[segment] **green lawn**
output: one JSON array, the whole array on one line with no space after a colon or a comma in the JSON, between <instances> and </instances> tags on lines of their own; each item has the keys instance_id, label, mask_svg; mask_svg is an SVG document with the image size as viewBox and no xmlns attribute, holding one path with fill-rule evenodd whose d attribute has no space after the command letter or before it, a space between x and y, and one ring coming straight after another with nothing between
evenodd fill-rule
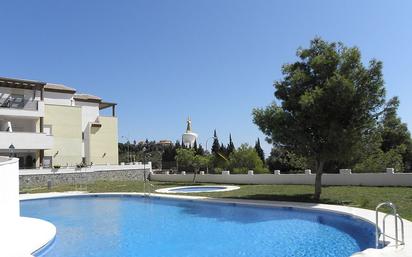
<instances>
[{"instance_id":1,"label":"green lawn","mask_svg":"<svg viewBox=\"0 0 412 257\"><path fill-rule=\"evenodd\" d=\"M321 199L321 203L344 205L364 208L369 209L374 209L378 203L386 201L391 201L397 205L401 216L412 221L412 187L372 187L350 186L329 186L323 188ZM234 191L210 193L196 193L191 195L225 198L283 201L314 202L312 198L313 186L297 185L240 185L240 189ZM72 185L57 186L52 188L52 190L47 190L47 188L23 188L20 193L60 192L78 190L86 190L90 192L143 192L143 183L135 181L118 181L113 182L103 181L99 181L79 188ZM157 182L152 182L156 189L167 187L189 185L181 183Z\"/></svg>"}]
</instances>

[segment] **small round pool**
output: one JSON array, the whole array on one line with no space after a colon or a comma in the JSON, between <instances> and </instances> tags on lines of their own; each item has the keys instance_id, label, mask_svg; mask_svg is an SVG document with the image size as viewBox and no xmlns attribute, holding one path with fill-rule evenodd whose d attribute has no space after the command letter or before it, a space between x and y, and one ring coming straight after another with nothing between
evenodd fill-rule
<instances>
[{"instance_id":1,"label":"small round pool","mask_svg":"<svg viewBox=\"0 0 412 257\"><path fill-rule=\"evenodd\" d=\"M217 192L230 191L235 190L240 188L236 186L229 186L221 185L223 186L217 185L219 186L185 186L179 187L165 188L156 190L156 192L163 193L192 193L211 192Z\"/></svg>"}]
</instances>

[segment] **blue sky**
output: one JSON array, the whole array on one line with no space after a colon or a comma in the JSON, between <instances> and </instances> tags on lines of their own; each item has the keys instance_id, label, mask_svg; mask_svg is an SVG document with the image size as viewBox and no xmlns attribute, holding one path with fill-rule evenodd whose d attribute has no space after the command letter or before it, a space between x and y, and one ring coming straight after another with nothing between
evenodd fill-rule
<instances>
[{"instance_id":1,"label":"blue sky","mask_svg":"<svg viewBox=\"0 0 412 257\"><path fill-rule=\"evenodd\" d=\"M194 130L200 134L199 142L204 145L216 127L220 139L226 144L230 132L237 147L244 142L253 144L259 136L263 142L264 136L252 122L251 112L253 107L264 107L273 100L273 81L281 78L280 67L285 63L295 61L295 50L300 46L308 46L309 41L316 35L330 41L341 41L350 46L358 46L361 50L365 63L373 57L383 61L388 98L395 95L400 97L401 104L399 114L404 122L412 125L412 89L412 1L323 1L202 0L86 1L0 1L0 32L0 76L23 78L66 84L83 92L99 95L106 100L118 103L119 136L127 136L138 141L146 139L179 139L184 129L187 116L192 118ZM271 147L265 143L264 149L267 154Z\"/></svg>"}]
</instances>

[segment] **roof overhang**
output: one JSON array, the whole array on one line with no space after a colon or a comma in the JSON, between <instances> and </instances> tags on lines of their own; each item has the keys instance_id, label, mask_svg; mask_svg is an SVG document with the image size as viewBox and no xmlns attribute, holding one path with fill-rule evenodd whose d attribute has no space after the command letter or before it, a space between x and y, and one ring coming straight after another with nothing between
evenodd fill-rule
<instances>
[{"instance_id":1,"label":"roof overhang","mask_svg":"<svg viewBox=\"0 0 412 257\"><path fill-rule=\"evenodd\" d=\"M16 88L23 89L37 90L43 89L46 84L45 82L29 80L18 79L10 78L0 77L0 87Z\"/></svg>"},{"instance_id":2,"label":"roof overhang","mask_svg":"<svg viewBox=\"0 0 412 257\"><path fill-rule=\"evenodd\" d=\"M100 102L99 107L100 110L112 107L117 105L117 103L104 102Z\"/></svg>"}]
</instances>

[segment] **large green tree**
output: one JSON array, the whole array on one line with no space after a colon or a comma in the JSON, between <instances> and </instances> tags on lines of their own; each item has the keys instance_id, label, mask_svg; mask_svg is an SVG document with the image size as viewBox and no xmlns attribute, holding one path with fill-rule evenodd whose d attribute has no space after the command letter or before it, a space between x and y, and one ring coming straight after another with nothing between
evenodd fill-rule
<instances>
[{"instance_id":1,"label":"large green tree","mask_svg":"<svg viewBox=\"0 0 412 257\"><path fill-rule=\"evenodd\" d=\"M412 159L412 142L411 135L406 124L401 121L397 114L397 110L399 106L399 99L396 97L390 100L384 113L383 118L380 124L379 129L382 139L382 143L381 147L382 151L387 152L394 150L398 151L402 156L402 160L405 167L410 166Z\"/></svg>"},{"instance_id":2,"label":"large green tree","mask_svg":"<svg viewBox=\"0 0 412 257\"><path fill-rule=\"evenodd\" d=\"M383 171L387 168L395 168L396 171L403 171L409 168L412 158L412 142L410 133L406 124L401 121L397 114L397 110L399 106L399 101L397 97L393 97L388 103L379 122L375 132L368 144L364 144L364 147L359 155L360 159L354 166L354 172L360 172Z\"/></svg>"},{"instance_id":3,"label":"large green tree","mask_svg":"<svg viewBox=\"0 0 412 257\"><path fill-rule=\"evenodd\" d=\"M299 156L298 156L292 152L286 150L282 148L277 148L273 147L270 154L267 160L267 164L270 171L279 170L280 170L287 173L300 170L303 170L308 167L306 159Z\"/></svg>"},{"instance_id":4,"label":"large green tree","mask_svg":"<svg viewBox=\"0 0 412 257\"><path fill-rule=\"evenodd\" d=\"M194 149L181 148L176 150L176 154L175 158L178 166L181 169L189 168L189 169L193 167L193 164L195 153Z\"/></svg>"},{"instance_id":5,"label":"large green tree","mask_svg":"<svg viewBox=\"0 0 412 257\"><path fill-rule=\"evenodd\" d=\"M268 141L279 147L289 150L312 161L316 171L314 199L319 200L321 193L323 168L326 162L343 160L349 157L354 149L358 148L362 139L374 127L385 103L385 91L382 73L382 63L376 60L371 60L367 68L363 65L359 49L355 47L347 47L340 43L329 43L319 38L314 38L307 49L299 49L297 53L298 61L282 66L283 79L274 82L276 102L263 109L253 109L253 121L268 137Z\"/></svg>"}]
</instances>

